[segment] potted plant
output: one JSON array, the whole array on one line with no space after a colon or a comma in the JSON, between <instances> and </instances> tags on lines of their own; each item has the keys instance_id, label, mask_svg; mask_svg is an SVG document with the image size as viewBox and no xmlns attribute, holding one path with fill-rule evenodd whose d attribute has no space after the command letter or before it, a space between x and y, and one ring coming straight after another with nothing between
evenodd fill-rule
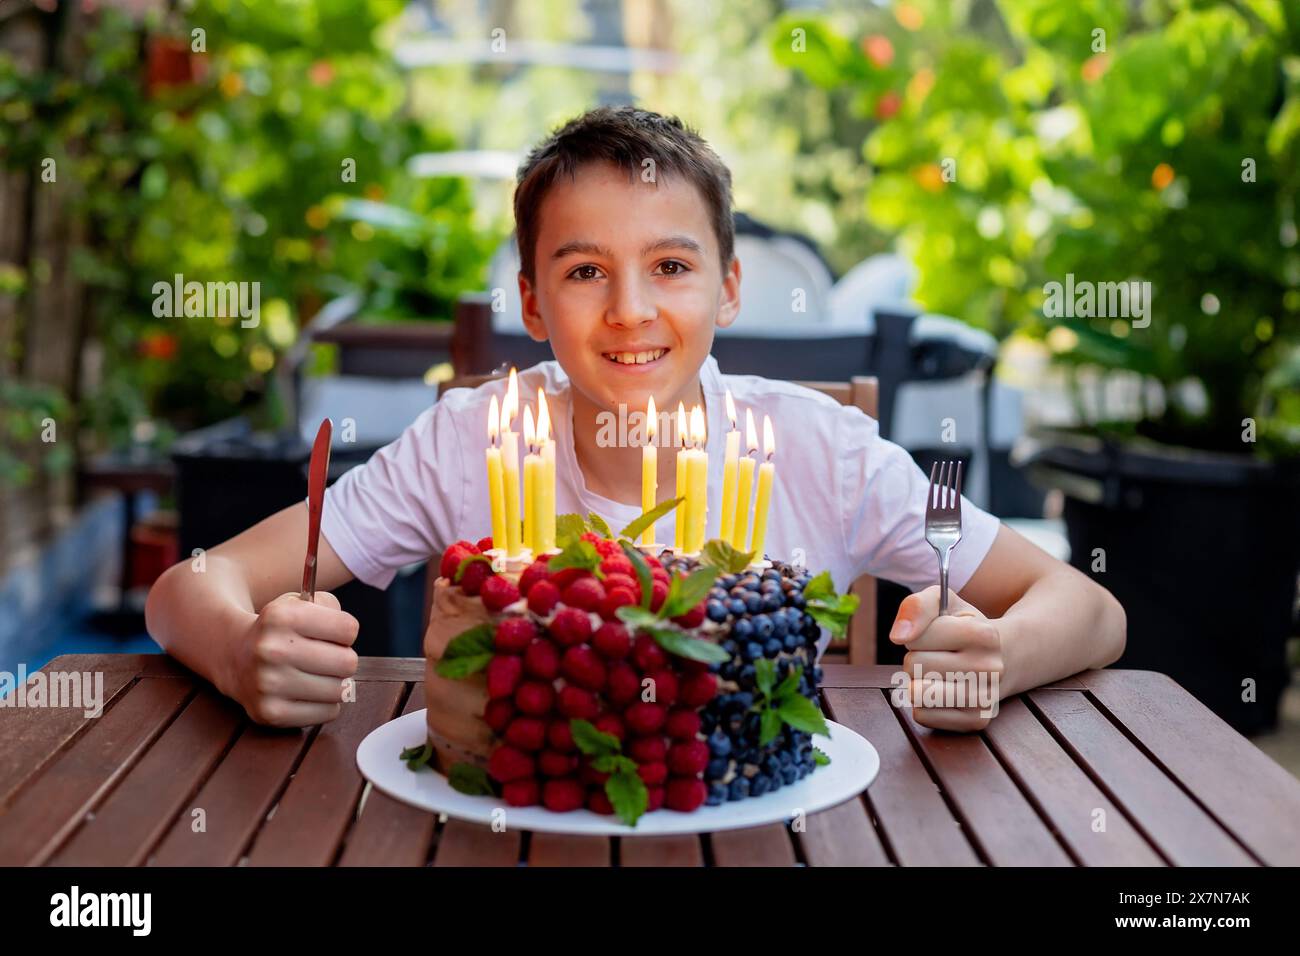
<instances>
[{"instance_id":1,"label":"potted plant","mask_svg":"<svg viewBox=\"0 0 1300 956\"><path fill-rule=\"evenodd\" d=\"M1129 643L1120 665L1166 671L1245 733L1271 727L1287 676L1284 642L1292 632L1300 545L1300 261L1295 209L1300 173L1300 10L1286 3L1173 6L1007 0L962 12L922 3L896 3L892 18L877 12L856 42L817 18L787 19L774 27L773 52L828 89L847 82L857 90L861 109L878 118L863 147L876 172L865 201L872 222L895 233L921 269L918 296L927 307L997 330L1042 336L1073 387L1077 414L1072 427L1036 434L1027 461L1063 492L1073 563L1113 591L1128 611ZM790 47L796 29L803 29L802 53Z\"/></svg>"}]
</instances>

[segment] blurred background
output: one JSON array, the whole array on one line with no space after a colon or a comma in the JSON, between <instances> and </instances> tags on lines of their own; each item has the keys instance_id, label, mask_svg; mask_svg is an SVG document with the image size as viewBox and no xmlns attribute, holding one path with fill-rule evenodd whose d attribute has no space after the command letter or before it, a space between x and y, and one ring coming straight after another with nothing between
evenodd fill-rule
<instances>
[{"instance_id":1,"label":"blurred background","mask_svg":"<svg viewBox=\"0 0 1300 956\"><path fill-rule=\"evenodd\" d=\"M804 380L878 379L880 427L927 468L936 457L965 459L972 498L1115 592L1130 615L1126 666L1165 671L1294 770L1300 770L1300 701L1288 685L1297 661L1297 575L1300 565L1300 266L1296 213L1300 144L1300 6L1291 0L821 0L413 0L5 1L0 18L0 670L35 669L60 652L156 650L143 630L142 595L158 574L304 495L308 440L323 415L335 418L334 477L397 435L452 378L550 358L519 324L510 205L514 171L526 148L564 120L596 104L635 103L683 117L715 147L734 173L743 313L714 347L723 371ZM352 583L340 597L363 620L361 653L418 655L423 569L409 567L386 593ZM168 316L156 283L258 283L260 316L252 327L235 307ZM1107 298L1105 283L1149 283L1149 300ZM882 630L904 591L881 581Z\"/></svg>"}]
</instances>

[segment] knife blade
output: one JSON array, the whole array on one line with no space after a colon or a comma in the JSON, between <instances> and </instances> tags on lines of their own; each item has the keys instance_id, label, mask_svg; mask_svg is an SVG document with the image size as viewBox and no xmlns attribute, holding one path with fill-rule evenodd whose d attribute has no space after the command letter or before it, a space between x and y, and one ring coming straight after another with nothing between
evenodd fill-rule
<instances>
[{"instance_id":1,"label":"knife blade","mask_svg":"<svg viewBox=\"0 0 1300 956\"><path fill-rule=\"evenodd\" d=\"M307 505L309 521L307 547L300 598L314 604L319 536L324 497L329 465L332 434L332 421L326 417L320 425L313 445L309 469Z\"/></svg>"}]
</instances>

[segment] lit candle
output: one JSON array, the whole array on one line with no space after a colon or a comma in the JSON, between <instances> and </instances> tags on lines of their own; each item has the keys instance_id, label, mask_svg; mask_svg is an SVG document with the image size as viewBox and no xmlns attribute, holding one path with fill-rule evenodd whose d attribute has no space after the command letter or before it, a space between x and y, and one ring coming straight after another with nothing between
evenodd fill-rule
<instances>
[{"instance_id":1,"label":"lit candle","mask_svg":"<svg viewBox=\"0 0 1300 956\"><path fill-rule=\"evenodd\" d=\"M707 513L707 498L708 458L705 450L706 440L704 415L701 407L697 405L692 409L690 423L692 448L687 452L687 522L686 552L691 554L698 553L703 547Z\"/></svg>"},{"instance_id":2,"label":"lit candle","mask_svg":"<svg viewBox=\"0 0 1300 956\"><path fill-rule=\"evenodd\" d=\"M523 532L523 547L536 553L538 473L541 467L542 460L536 449L536 438L531 407L524 406L524 440L527 451L524 461L523 483L524 501Z\"/></svg>"},{"instance_id":3,"label":"lit candle","mask_svg":"<svg viewBox=\"0 0 1300 956\"><path fill-rule=\"evenodd\" d=\"M758 562L764 559L763 551L767 527L768 515L774 478L774 466L773 459L775 448L774 436L770 417L764 415L764 454L765 460L758 470L758 484L756 497L753 536L750 549L755 552L754 562Z\"/></svg>"},{"instance_id":4,"label":"lit candle","mask_svg":"<svg viewBox=\"0 0 1300 956\"><path fill-rule=\"evenodd\" d=\"M675 498L684 498L687 492L686 479L686 453L688 449L689 439L684 403L679 402L677 413L677 439L680 446L676 459ZM674 550L680 553L684 551L686 526L685 515L685 502L674 511L675 535L675 543Z\"/></svg>"},{"instance_id":5,"label":"lit candle","mask_svg":"<svg viewBox=\"0 0 1300 956\"><path fill-rule=\"evenodd\" d=\"M758 450L757 436L751 409L746 408L746 455L738 461L738 485L732 543L735 548L744 552L749 526L749 512L755 464L753 456Z\"/></svg>"},{"instance_id":6,"label":"lit candle","mask_svg":"<svg viewBox=\"0 0 1300 956\"><path fill-rule=\"evenodd\" d=\"M727 542L731 540L735 517L735 505L740 436L737 426L736 412L731 393L728 388L725 393L725 402L730 428L725 437L726 441L725 450L721 504L719 537Z\"/></svg>"},{"instance_id":7,"label":"lit candle","mask_svg":"<svg viewBox=\"0 0 1300 956\"><path fill-rule=\"evenodd\" d=\"M643 448L642 473L642 513L648 512L656 506L657 486L656 409L653 396L649 396L646 415L646 443ZM655 531L653 523L642 533L642 544L647 546L655 543Z\"/></svg>"},{"instance_id":8,"label":"lit candle","mask_svg":"<svg viewBox=\"0 0 1300 956\"><path fill-rule=\"evenodd\" d=\"M537 491L538 509L534 534L535 553L539 554L554 550L556 535L556 480L555 443L551 436L549 409L545 396L539 386L538 393L538 417L536 438L542 459L537 479L541 485Z\"/></svg>"},{"instance_id":9,"label":"lit candle","mask_svg":"<svg viewBox=\"0 0 1300 956\"><path fill-rule=\"evenodd\" d=\"M507 547L505 494L501 450L497 444L500 411L497 398L494 394L491 398L488 421L488 436L489 444L486 450L486 461L491 517L493 548L504 552Z\"/></svg>"},{"instance_id":10,"label":"lit candle","mask_svg":"<svg viewBox=\"0 0 1300 956\"><path fill-rule=\"evenodd\" d=\"M512 367L509 374L508 386L501 410L501 422L500 437L501 441L505 514L506 554L511 557L518 556L523 546L520 531L520 484L518 435L512 429L513 421L519 410L517 377L516 369Z\"/></svg>"}]
</instances>

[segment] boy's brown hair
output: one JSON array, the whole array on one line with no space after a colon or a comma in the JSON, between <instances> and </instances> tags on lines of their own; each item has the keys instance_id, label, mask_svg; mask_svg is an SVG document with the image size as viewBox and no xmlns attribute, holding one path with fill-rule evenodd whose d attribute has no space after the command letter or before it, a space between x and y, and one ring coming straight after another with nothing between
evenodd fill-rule
<instances>
[{"instance_id":1,"label":"boy's brown hair","mask_svg":"<svg viewBox=\"0 0 1300 956\"><path fill-rule=\"evenodd\" d=\"M721 264L725 271L734 253L734 225L732 213L731 178L728 168L697 132L687 127L680 119L629 106L595 108L567 122L538 145L529 154L518 170L514 206L521 271L531 282L534 278L536 242L540 231L540 207L547 192L561 176L573 177L582 166L595 162L609 162L627 171L631 178L651 167L655 176L678 174L697 188L707 204L719 244ZM653 160L653 167L645 166L646 159Z\"/></svg>"}]
</instances>

